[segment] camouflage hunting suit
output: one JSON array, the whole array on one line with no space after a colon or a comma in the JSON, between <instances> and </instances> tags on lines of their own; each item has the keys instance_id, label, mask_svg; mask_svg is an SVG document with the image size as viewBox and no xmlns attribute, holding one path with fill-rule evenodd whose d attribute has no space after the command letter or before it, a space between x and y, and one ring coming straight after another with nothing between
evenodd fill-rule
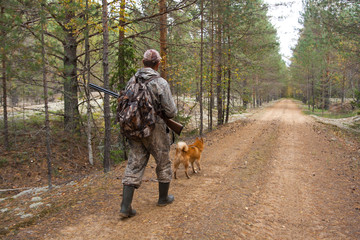
<instances>
[{"instance_id":1,"label":"camouflage hunting suit","mask_svg":"<svg viewBox=\"0 0 360 240\"><path fill-rule=\"evenodd\" d=\"M157 163L156 171L158 182L167 183L171 182L172 176L171 161L169 156L170 148L170 139L167 133L167 126L161 117L156 116L156 122L155 127L150 136L137 140L133 140L129 139L130 151L124 177L122 181L123 185L130 185L138 188L141 184L145 169L151 153ZM153 95L153 102L157 110L163 110L167 117L171 118L175 117L177 110L171 94L170 88L166 80L160 77L158 72L150 68L141 68L135 75L136 77L141 76L142 79L146 80L154 76L159 76L148 83L148 85ZM132 77L128 82L135 81L135 77Z\"/></svg>"}]
</instances>

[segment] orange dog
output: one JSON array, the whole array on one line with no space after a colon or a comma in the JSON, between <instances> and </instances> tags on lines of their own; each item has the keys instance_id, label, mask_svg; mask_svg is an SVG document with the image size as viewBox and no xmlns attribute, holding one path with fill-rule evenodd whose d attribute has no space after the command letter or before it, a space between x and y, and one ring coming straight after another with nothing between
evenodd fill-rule
<instances>
[{"instance_id":1,"label":"orange dog","mask_svg":"<svg viewBox=\"0 0 360 240\"><path fill-rule=\"evenodd\" d=\"M204 143L203 138L196 138L195 142L193 144L189 145L188 145L184 142L178 142L176 147L176 151L174 163L174 176L176 180L177 176L176 178L176 172L181 162L184 165L187 178L190 178L188 174L188 170L189 164L190 162L194 173L196 173L195 169L194 168L194 162L195 162L199 170L201 170L200 163L200 158L204 147Z\"/></svg>"}]
</instances>

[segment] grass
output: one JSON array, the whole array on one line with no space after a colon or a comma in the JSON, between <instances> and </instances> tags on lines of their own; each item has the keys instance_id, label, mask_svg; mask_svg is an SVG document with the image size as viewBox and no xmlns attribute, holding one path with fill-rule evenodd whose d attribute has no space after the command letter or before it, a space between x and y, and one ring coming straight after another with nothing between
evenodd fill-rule
<instances>
[{"instance_id":1,"label":"grass","mask_svg":"<svg viewBox=\"0 0 360 240\"><path fill-rule=\"evenodd\" d=\"M360 130L360 123L355 123L350 126L351 128L356 130Z\"/></svg>"},{"instance_id":2,"label":"grass","mask_svg":"<svg viewBox=\"0 0 360 240\"><path fill-rule=\"evenodd\" d=\"M71 207L76 204L76 200L70 200L70 201L63 203L61 203L55 206L48 207L42 210L38 213L34 215L34 216L24 220L20 221L13 225L8 228L0 228L0 236L5 236L11 232L16 231L17 231L22 228L25 228L31 226L35 224L43 218L52 214L59 212L63 209Z\"/></svg>"},{"instance_id":3,"label":"grass","mask_svg":"<svg viewBox=\"0 0 360 240\"><path fill-rule=\"evenodd\" d=\"M315 115L321 117L333 119L338 119L352 117L357 115L358 114L357 110L352 111L348 112L340 113L333 113L326 110L319 109L315 108L314 111L308 109L308 106L304 105L303 106L303 112L308 115Z\"/></svg>"}]
</instances>

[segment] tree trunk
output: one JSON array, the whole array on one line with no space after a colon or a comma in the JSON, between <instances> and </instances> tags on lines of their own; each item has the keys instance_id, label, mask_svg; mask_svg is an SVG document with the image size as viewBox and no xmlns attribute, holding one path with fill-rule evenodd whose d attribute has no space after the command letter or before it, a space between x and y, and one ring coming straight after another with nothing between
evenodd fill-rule
<instances>
[{"instance_id":1,"label":"tree trunk","mask_svg":"<svg viewBox=\"0 0 360 240\"><path fill-rule=\"evenodd\" d=\"M118 60L120 65L119 67L121 70L121 74L119 74L119 83L122 89L125 85L126 81L125 76L125 72L124 70L126 66L125 65L125 55L124 57L125 52L124 49L125 29L122 27L120 28L119 29L119 51ZM126 138L119 131L118 139L118 143L122 145L123 149L123 159L127 159L127 155ZM120 9L120 16L119 25L124 27L125 19L125 0L121 0Z\"/></svg>"},{"instance_id":2,"label":"tree trunk","mask_svg":"<svg viewBox=\"0 0 360 240\"><path fill-rule=\"evenodd\" d=\"M329 107L329 93L328 89L329 73L329 63L330 61L329 56L327 53L326 62L326 67L324 75L323 73L322 86L322 113L325 109L326 111Z\"/></svg>"},{"instance_id":3,"label":"tree trunk","mask_svg":"<svg viewBox=\"0 0 360 240\"><path fill-rule=\"evenodd\" d=\"M256 74L255 81L255 100L254 98L255 102L255 107L259 107L259 101L260 97L259 90L260 86L259 85L259 76L260 75Z\"/></svg>"},{"instance_id":4,"label":"tree trunk","mask_svg":"<svg viewBox=\"0 0 360 240\"><path fill-rule=\"evenodd\" d=\"M345 90L346 74L346 69L344 68L342 81L341 86L341 105L343 105L345 100Z\"/></svg>"},{"instance_id":5,"label":"tree trunk","mask_svg":"<svg viewBox=\"0 0 360 240\"><path fill-rule=\"evenodd\" d=\"M7 95L6 68L6 55L5 48L6 47L2 46L2 77L3 97L3 109L4 127L4 131L3 129L4 135L4 146L6 150L9 150L10 148L9 137L8 120L7 103ZM1 7L1 16L5 15L4 14L4 7ZM5 36L6 32L2 31L2 35Z\"/></svg>"},{"instance_id":6,"label":"tree trunk","mask_svg":"<svg viewBox=\"0 0 360 240\"><path fill-rule=\"evenodd\" d=\"M79 119L78 102L78 98L77 65L77 44L76 37L74 33L73 28L68 28L70 29L66 29L64 45L63 44L64 52L64 115L64 119L65 129L69 131L75 132L79 132ZM63 6L67 9L65 24L69 24L75 17L75 13L67 6Z\"/></svg>"},{"instance_id":7,"label":"tree trunk","mask_svg":"<svg viewBox=\"0 0 360 240\"><path fill-rule=\"evenodd\" d=\"M125 37L125 31L124 27L125 19L125 0L121 0L120 7L120 14L119 25L121 26L119 29L119 52L118 59L120 66L121 71L119 75L119 82L121 89L124 85L125 87L125 80L126 82L125 75L125 70L124 72L125 66L125 56L124 58L125 51L123 46Z\"/></svg>"},{"instance_id":8,"label":"tree trunk","mask_svg":"<svg viewBox=\"0 0 360 240\"><path fill-rule=\"evenodd\" d=\"M162 58L161 70L160 73L162 78L167 79L167 69L166 71L167 63L167 14L165 13L167 8L166 5L166 0L160 0L159 3L159 10L162 15L160 17L160 54Z\"/></svg>"},{"instance_id":9,"label":"tree trunk","mask_svg":"<svg viewBox=\"0 0 360 240\"><path fill-rule=\"evenodd\" d=\"M255 108L256 106L256 86L253 86L252 95L252 107Z\"/></svg>"},{"instance_id":10,"label":"tree trunk","mask_svg":"<svg viewBox=\"0 0 360 240\"><path fill-rule=\"evenodd\" d=\"M43 5L45 4L43 0L42 5L42 13L41 36L42 51L41 53L42 57L43 79L44 99L45 111L45 121L46 143L47 160L48 172L48 183L49 189L52 189L52 176L51 157L51 148L50 144L51 140L50 133L49 114L48 109L48 96L47 75L46 64L45 51L44 30L45 21Z\"/></svg>"},{"instance_id":11,"label":"tree trunk","mask_svg":"<svg viewBox=\"0 0 360 240\"><path fill-rule=\"evenodd\" d=\"M86 83L86 87L85 91L87 102L87 136L88 154L89 162L92 166L94 163L93 159L92 140L92 133L91 135L92 129L92 124L91 126L92 120L91 106L90 99L90 90L89 86L90 80L90 56L89 49L90 51L89 38L89 27L88 23L89 19L89 10L88 1L90 0L86 0L86 10L85 19L86 23L85 36L85 50L84 73L83 77Z\"/></svg>"},{"instance_id":12,"label":"tree trunk","mask_svg":"<svg viewBox=\"0 0 360 240\"><path fill-rule=\"evenodd\" d=\"M310 98L310 77L308 72L307 79L307 96L308 110L310 110L310 101L311 103Z\"/></svg>"},{"instance_id":13,"label":"tree trunk","mask_svg":"<svg viewBox=\"0 0 360 240\"><path fill-rule=\"evenodd\" d=\"M203 94L202 96L203 88L203 22L204 24L203 15L203 9L204 11L203 5L203 1L205 0L201 0L201 34L200 53L200 89L199 93L200 111L200 128L199 132L201 137L203 133Z\"/></svg>"},{"instance_id":14,"label":"tree trunk","mask_svg":"<svg viewBox=\"0 0 360 240\"><path fill-rule=\"evenodd\" d=\"M249 92L247 90L247 80L245 77L244 81L243 86L242 96L243 94L243 106L246 110L247 109L249 101Z\"/></svg>"},{"instance_id":15,"label":"tree trunk","mask_svg":"<svg viewBox=\"0 0 360 240\"><path fill-rule=\"evenodd\" d=\"M3 96L3 109L4 127L4 131L3 129L4 135L4 146L6 150L9 150L10 148L9 139L8 120L7 101L7 91L6 72L6 60L4 51L3 51L2 68L2 78Z\"/></svg>"},{"instance_id":16,"label":"tree trunk","mask_svg":"<svg viewBox=\"0 0 360 240\"><path fill-rule=\"evenodd\" d=\"M326 67L326 74L325 91L326 89L325 96L325 109L328 110L330 106L330 101L331 91L329 82L331 81L330 78L330 72L329 68L330 64L330 56L328 52L326 62L327 62Z\"/></svg>"},{"instance_id":17,"label":"tree trunk","mask_svg":"<svg viewBox=\"0 0 360 240\"><path fill-rule=\"evenodd\" d=\"M210 72L210 80L209 93L210 97L209 102L209 123L208 128L210 132L212 130L213 122L213 118L214 98L214 93L213 89L214 75L214 32L214 0L212 0L211 3L211 53Z\"/></svg>"},{"instance_id":18,"label":"tree trunk","mask_svg":"<svg viewBox=\"0 0 360 240\"><path fill-rule=\"evenodd\" d=\"M231 51L230 34L230 28L228 34L228 50L229 48L228 55L228 78L227 95L227 99L226 114L226 118L225 122L228 123L229 117L230 103L231 85L231 54L230 49Z\"/></svg>"},{"instance_id":19,"label":"tree trunk","mask_svg":"<svg viewBox=\"0 0 360 240\"><path fill-rule=\"evenodd\" d=\"M108 26L108 19L107 14L108 16L107 5L107 0L102 0L102 13L103 35L103 68L104 88L109 90L109 80L108 59L108 43L109 39ZM104 158L103 162L104 168L104 172L110 172L110 147L111 141L110 143L111 131L110 110L109 95L105 93L104 100L104 114L105 126L104 149Z\"/></svg>"},{"instance_id":20,"label":"tree trunk","mask_svg":"<svg viewBox=\"0 0 360 240\"><path fill-rule=\"evenodd\" d=\"M217 92L217 107L218 115L217 124L222 126L223 122L222 97L222 22L221 17L222 11L221 4L219 1L218 11L218 15L217 34L217 88L216 86Z\"/></svg>"},{"instance_id":21,"label":"tree trunk","mask_svg":"<svg viewBox=\"0 0 360 240\"><path fill-rule=\"evenodd\" d=\"M312 92L312 112L314 112L315 104L315 87L314 80L314 76L312 76L311 84Z\"/></svg>"}]
</instances>

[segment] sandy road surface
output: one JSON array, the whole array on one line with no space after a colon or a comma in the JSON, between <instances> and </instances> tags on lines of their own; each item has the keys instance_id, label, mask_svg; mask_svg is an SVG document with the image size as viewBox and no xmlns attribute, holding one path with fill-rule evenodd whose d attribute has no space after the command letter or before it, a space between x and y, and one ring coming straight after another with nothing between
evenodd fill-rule
<instances>
[{"instance_id":1,"label":"sandy road surface","mask_svg":"<svg viewBox=\"0 0 360 240\"><path fill-rule=\"evenodd\" d=\"M225 126L205 136L206 145L202 158L203 172L194 175L188 180L180 167L177 180L172 180L171 193L175 195L175 203L162 208L156 207L157 195L157 184L154 180L154 162L150 162L144 178L146 180L135 194L133 206L138 212L137 216L124 221L119 220L118 213L121 199L118 195L121 191L120 180L103 188L97 195L109 195L104 201L107 207L89 211L85 208L77 214L62 215L63 220L50 230L39 225L31 231L43 231L43 239L270 239L360 239L360 224L359 154L356 143L336 135L331 129L314 121L310 117L302 115L296 104L289 100L283 100L270 107L265 109L254 115L250 120L237 122ZM116 173L119 179L124 168L118 168ZM25 232L19 232L18 238L26 236ZM89 198L89 202L104 199Z\"/></svg>"}]
</instances>

